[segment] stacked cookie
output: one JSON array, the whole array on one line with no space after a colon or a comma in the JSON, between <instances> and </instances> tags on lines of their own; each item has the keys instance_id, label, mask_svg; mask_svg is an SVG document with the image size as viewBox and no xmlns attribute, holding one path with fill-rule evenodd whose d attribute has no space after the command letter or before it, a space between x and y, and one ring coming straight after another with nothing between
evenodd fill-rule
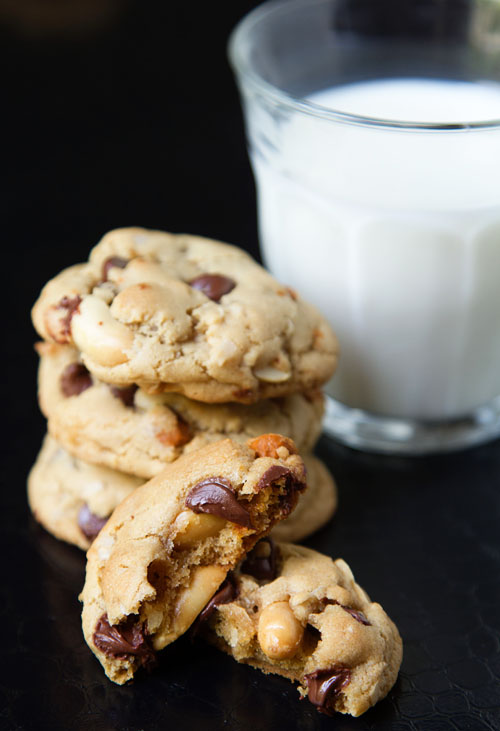
<instances>
[{"instance_id":1,"label":"stacked cookie","mask_svg":"<svg viewBox=\"0 0 500 731\"><path fill-rule=\"evenodd\" d=\"M397 630L380 606L371 602L344 563L281 541L299 541L327 522L336 508L336 487L326 467L311 454L321 429L323 400L319 389L336 367L337 341L323 317L293 291L281 285L240 249L203 238L124 228L107 234L92 251L88 262L68 268L46 285L33 309L33 320L40 337L39 400L49 431L29 479L29 501L35 517L53 535L88 550L82 617L85 639L112 681L129 682L140 667L153 664L157 653L190 628L242 662L299 682L299 691L325 713L337 711L359 715L387 693L395 681L401 659L401 643Z\"/></svg>"},{"instance_id":2,"label":"stacked cookie","mask_svg":"<svg viewBox=\"0 0 500 731\"><path fill-rule=\"evenodd\" d=\"M88 263L72 266L47 283L33 309L33 323L44 341L36 345L40 356L39 399L49 432L29 479L29 501L35 516L53 535L87 549L106 519L125 496L183 454L227 436L241 443L264 432L277 432L293 439L306 460L309 488L291 519L275 528L279 539L299 541L329 520L336 507L336 488L327 468L311 453L321 430L323 400L319 387L333 374L338 349L335 338L323 317L291 290L282 286L240 249L198 237L124 228L108 233L92 251Z\"/></svg>"}]
</instances>

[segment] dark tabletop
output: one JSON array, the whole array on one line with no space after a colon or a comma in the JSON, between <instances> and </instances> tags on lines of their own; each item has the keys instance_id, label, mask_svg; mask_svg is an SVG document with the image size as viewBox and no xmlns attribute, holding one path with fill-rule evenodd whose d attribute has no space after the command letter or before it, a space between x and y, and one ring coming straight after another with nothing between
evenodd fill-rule
<instances>
[{"instance_id":1,"label":"dark tabletop","mask_svg":"<svg viewBox=\"0 0 500 731\"><path fill-rule=\"evenodd\" d=\"M36 359L28 311L45 281L63 267L85 259L91 246L112 226L139 225L200 234L238 244L258 257L254 186L246 155L240 106L225 51L228 32L254 2L239 0L230 4L127 0L22 0L0 3L2 264L3 317L1 542L0 615L2 622L0 701L0 729L80 729L134 731L160 729L221 729L281 731L287 729L500 730L500 442L451 455L414 459L379 457L356 452L323 439L317 449L338 479L340 509L331 524L306 542L309 546L348 561L359 583L385 608L401 630L405 651L400 677L389 697L359 719L321 716L286 680L240 665L205 644L182 639L161 653L158 670L126 687L113 686L83 642L78 597L84 574L84 555L47 535L30 517L25 498L25 477L37 454L46 426L36 406Z\"/></svg>"}]
</instances>

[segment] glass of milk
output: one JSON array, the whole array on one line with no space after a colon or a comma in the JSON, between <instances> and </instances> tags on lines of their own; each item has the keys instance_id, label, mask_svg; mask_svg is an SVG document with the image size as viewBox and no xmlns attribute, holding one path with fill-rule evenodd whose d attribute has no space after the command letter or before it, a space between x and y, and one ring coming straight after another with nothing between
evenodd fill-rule
<instances>
[{"instance_id":1,"label":"glass of milk","mask_svg":"<svg viewBox=\"0 0 500 731\"><path fill-rule=\"evenodd\" d=\"M341 353L337 372L328 386L327 433L351 446L373 451L414 454L463 448L500 436L500 1L390 3L374 0L275 0L259 6L242 20L230 38L229 53L242 95L249 148L257 186L260 241L264 262L277 278L293 287L322 310L339 338Z\"/></svg>"}]
</instances>

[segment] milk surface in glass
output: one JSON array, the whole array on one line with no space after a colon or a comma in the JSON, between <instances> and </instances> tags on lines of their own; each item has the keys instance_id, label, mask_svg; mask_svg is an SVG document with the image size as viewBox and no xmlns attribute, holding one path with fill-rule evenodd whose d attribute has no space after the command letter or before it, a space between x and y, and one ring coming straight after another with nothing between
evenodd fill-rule
<instances>
[{"instance_id":1,"label":"milk surface in glass","mask_svg":"<svg viewBox=\"0 0 500 731\"><path fill-rule=\"evenodd\" d=\"M282 118L277 145L253 146L260 212L260 234L265 262L277 277L296 288L327 315L342 345L338 370L328 389L330 394L346 405L381 414L408 418L445 419L460 416L500 394L500 132L496 129L427 130L363 125L325 120L318 116L303 114ZM409 122L469 122L500 119L500 84L411 79L396 79L340 86L312 95L309 100L317 105L353 114Z\"/></svg>"}]
</instances>

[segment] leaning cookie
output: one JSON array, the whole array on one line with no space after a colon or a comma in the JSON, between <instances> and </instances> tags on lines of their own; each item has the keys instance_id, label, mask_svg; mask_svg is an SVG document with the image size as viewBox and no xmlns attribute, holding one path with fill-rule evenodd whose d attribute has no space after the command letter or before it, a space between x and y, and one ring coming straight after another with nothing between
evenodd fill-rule
<instances>
[{"instance_id":1,"label":"leaning cookie","mask_svg":"<svg viewBox=\"0 0 500 731\"><path fill-rule=\"evenodd\" d=\"M32 312L35 327L44 340L75 345L88 369L103 381L120 386L136 383L151 392L173 391L204 402L253 402L259 399L315 389L328 380L333 373L337 358L337 341L327 322L314 307L303 301L296 293L280 284L245 252L233 246L195 236L173 234L136 228L126 228L109 232L92 251L88 262L64 270L45 286Z\"/></svg>"},{"instance_id":2,"label":"leaning cookie","mask_svg":"<svg viewBox=\"0 0 500 731\"><path fill-rule=\"evenodd\" d=\"M27 480L30 507L37 521L50 533L58 538L87 550L115 508L138 486L144 484L143 479L88 463L72 456L48 435ZM305 454L303 460L306 468L308 489L301 494L296 508L289 517L276 524L271 533L278 540L298 541L310 535L329 521L337 505L337 494L334 481L324 464L317 457Z\"/></svg>"},{"instance_id":3,"label":"leaning cookie","mask_svg":"<svg viewBox=\"0 0 500 731\"><path fill-rule=\"evenodd\" d=\"M396 627L379 604L372 603L361 587L355 583L351 570L342 559L335 560L307 548L285 543L275 544L267 538L257 545L234 575L232 594L216 595L200 615L196 630L203 633L209 640L241 662L249 664L268 673L276 673L299 683L299 692L324 713L338 712L359 716L387 694L396 681L402 657L402 642Z\"/></svg>"},{"instance_id":4,"label":"leaning cookie","mask_svg":"<svg viewBox=\"0 0 500 731\"><path fill-rule=\"evenodd\" d=\"M268 432L280 433L293 439L299 452L311 450L319 436L323 412L323 396L319 391L306 395L294 394L280 398L261 401L255 404L208 404L194 401L180 394L166 393L153 396L134 386L121 388L103 383L90 374L72 347L43 342L35 346L40 356L39 379L39 400L42 411L48 419L48 429L52 436L72 454L81 459L149 479L182 454L226 437L245 443L247 439Z\"/></svg>"},{"instance_id":5,"label":"leaning cookie","mask_svg":"<svg viewBox=\"0 0 500 731\"><path fill-rule=\"evenodd\" d=\"M288 515L295 506L300 491L305 488L303 463L290 440L273 435L265 435L244 446L229 440L223 440L181 457L149 482L138 488L118 506L89 549L85 584L81 597L83 604L82 622L86 641L103 666L109 678L120 685L131 679L139 666L150 664L156 653L185 632L225 579L227 574L274 524Z\"/></svg>"},{"instance_id":6,"label":"leaning cookie","mask_svg":"<svg viewBox=\"0 0 500 731\"><path fill-rule=\"evenodd\" d=\"M338 496L335 480L326 466L320 459L310 454L302 454L303 459L306 469L308 489L302 494L295 509L289 517L275 525L271 533L272 537L280 541L298 542L308 537L326 525L332 518L337 508Z\"/></svg>"},{"instance_id":7,"label":"leaning cookie","mask_svg":"<svg viewBox=\"0 0 500 731\"><path fill-rule=\"evenodd\" d=\"M74 458L47 434L36 461L31 470L28 479L28 497L31 510L35 518L46 530L57 538L87 550L115 507L136 488L143 483L143 479L107 468L94 465Z\"/></svg>"}]
</instances>

